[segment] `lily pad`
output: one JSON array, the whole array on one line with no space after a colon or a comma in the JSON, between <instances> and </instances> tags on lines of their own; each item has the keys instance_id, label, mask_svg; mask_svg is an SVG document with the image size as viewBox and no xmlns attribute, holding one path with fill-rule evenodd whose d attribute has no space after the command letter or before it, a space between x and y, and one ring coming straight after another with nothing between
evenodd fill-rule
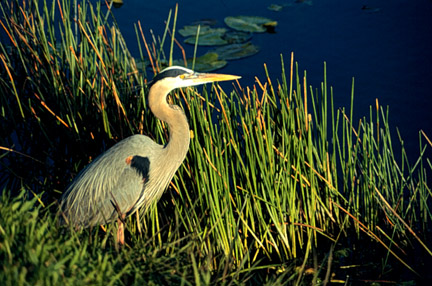
<instances>
[{"instance_id":1,"label":"lily pad","mask_svg":"<svg viewBox=\"0 0 432 286\"><path fill-rule=\"evenodd\" d=\"M222 35L226 33L227 29L223 28L212 28L209 26L203 25L205 26L200 26L200 31L199 35L214 34ZM198 25L188 25L190 26L185 26L181 29L179 31L180 35L184 37L196 36L198 31Z\"/></svg>"},{"instance_id":2,"label":"lily pad","mask_svg":"<svg viewBox=\"0 0 432 286\"><path fill-rule=\"evenodd\" d=\"M222 37L226 40L231 44L236 44L243 43L248 41L252 38L252 34L250 33L243 32L239 31L230 31L226 33L224 33L226 34Z\"/></svg>"},{"instance_id":3,"label":"lily pad","mask_svg":"<svg viewBox=\"0 0 432 286\"><path fill-rule=\"evenodd\" d=\"M276 4L272 4L266 8L269 10L278 12L280 11L284 8L282 7L284 6Z\"/></svg>"},{"instance_id":4,"label":"lily pad","mask_svg":"<svg viewBox=\"0 0 432 286\"><path fill-rule=\"evenodd\" d=\"M255 45L254 45L250 42L242 44L234 44L221 47L212 50L211 52L219 54L219 58L223 60L234 60L243 58L251 56L259 52L259 47Z\"/></svg>"},{"instance_id":5,"label":"lily pad","mask_svg":"<svg viewBox=\"0 0 432 286\"><path fill-rule=\"evenodd\" d=\"M295 3L299 3L306 4L310 6L314 5L313 4L313 1L311 0L295 0Z\"/></svg>"},{"instance_id":6,"label":"lily pad","mask_svg":"<svg viewBox=\"0 0 432 286\"><path fill-rule=\"evenodd\" d=\"M235 30L246 32L255 32L260 33L268 31L266 30L268 29L264 26L266 23L270 23L272 22L277 24L278 23L268 18L255 16L241 16L233 17L229 16L231 17L226 17L224 20L226 24L226 25Z\"/></svg>"},{"instance_id":7,"label":"lily pad","mask_svg":"<svg viewBox=\"0 0 432 286\"><path fill-rule=\"evenodd\" d=\"M150 66L150 61L146 59L144 60L137 60L135 64L137 68L137 69L141 70L145 70L146 68L146 67Z\"/></svg>"},{"instance_id":8,"label":"lily pad","mask_svg":"<svg viewBox=\"0 0 432 286\"><path fill-rule=\"evenodd\" d=\"M195 63L194 70L201 72L208 72L213 71L219 69L223 67L227 64L227 61L219 59L219 55L218 54L213 52L209 52L195 59ZM177 65L184 66L184 61L182 60L176 60L173 64ZM188 67L192 67L193 59L187 59L187 63Z\"/></svg>"},{"instance_id":9,"label":"lily pad","mask_svg":"<svg viewBox=\"0 0 432 286\"><path fill-rule=\"evenodd\" d=\"M376 13L381 11L381 9L379 8L375 8L364 5L363 7L362 5L362 10L366 11L368 13Z\"/></svg>"},{"instance_id":10,"label":"lily pad","mask_svg":"<svg viewBox=\"0 0 432 286\"><path fill-rule=\"evenodd\" d=\"M215 19L203 19L195 21L191 24L195 25L199 25L203 26L204 25L211 26L215 26L217 24L217 20Z\"/></svg>"},{"instance_id":11,"label":"lily pad","mask_svg":"<svg viewBox=\"0 0 432 286\"><path fill-rule=\"evenodd\" d=\"M198 25L188 25L186 26L185 26L181 29L178 31L181 36L185 37L196 36L198 29ZM209 26L205 25L201 25L200 28L200 35L208 33L211 28Z\"/></svg>"},{"instance_id":12,"label":"lily pad","mask_svg":"<svg viewBox=\"0 0 432 286\"><path fill-rule=\"evenodd\" d=\"M211 33L200 35L198 39L198 45L203 46L216 46L229 44L227 40L223 39L223 33L214 32L216 33ZM186 39L185 38L185 43L194 45L196 41L196 36L193 36ZM215 30L219 30L217 29L212 29Z\"/></svg>"}]
</instances>

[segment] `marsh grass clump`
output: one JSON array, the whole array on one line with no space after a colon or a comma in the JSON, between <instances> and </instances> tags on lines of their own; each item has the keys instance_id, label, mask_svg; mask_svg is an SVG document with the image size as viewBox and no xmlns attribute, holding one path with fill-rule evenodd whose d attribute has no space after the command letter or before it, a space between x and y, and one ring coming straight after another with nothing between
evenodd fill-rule
<instances>
[{"instance_id":1,"label":"marsh grass clump","mask_svg":"<svg viewBox=\"0 0 432 286\"><path fill-rule=\"evenodd\" d=\"M431 192L427 177L432 166L426 154L432 145L427 135L419 131L420 156L413 164L402 146L397 157L389 124L389 111L376 102L368 115L354 123L354 80L350 110L334 107L332 88L327 84L325 64L323 81L319 89L308 85L306 72L302 75L292 54L288 65L281 56L281 76L279 80L264 78L251 87L236 83L228 94L218 85L207 86L198 91L192 87L172 93L172 101L182 106L189 120L192 137L188 156L160 201L145 214L139 212L127 219L126 246L120 249L115 248L115 225L77 231L58 225L56 200L76 173L103 151L125 137L135 133L145 134L162 143L167 139L167 128L150 114L145 101L147 77L145 69L138 68L128 50L110 10L103 14L100 4L93 6L85 1L76 6L68 1L10 1L1 3L0 83L1 157L1 184L4 189L1 196L0 237L1 280L7 284L82 284L143 285L178 284L182 285L233 284L269 285L280 284L355 283L361 280L383 280L406 283L430 276L425 265L431 258ZM154 72L171 61L175 42L170 11L164 36L147 41L139 22L136 29L141 62L149 62ZM168 43L170 52L167 56L163 51Z\"/></svg>"},{"instance_id":2,"label":"marsh grass clump","mask_svg":"<svg viewBox=\"0 0 432 286\"><path fill-rule=\"evenodd\" d=\"M65 1L59 6L56 1L52 1L52 6L42 5L36 1L24 1L21 7L19 0L1 4L3 30L1 47L2 77L1 91L2 109L2 145L18 149L31 154L31 158L13 152L8 155L6 168L18 172L15 177L24 178L19 181L10 181L6 176L2 176L2 181L8 181L16 188L22 183L33 188L46 190L46 195L55 195L52 190L61 190L78 168L87 163L99 153L100 147L110 145L113 141L133 133L141 127L144 87L143 78L138 76L134 60L130 55L118 30L113 26L105 25L106 21L100 10L100 5L93 7L84 0L75 16L72 3ZM129 120L129 112L134 116L139 121Z\"/></svg>"}]
</instances>

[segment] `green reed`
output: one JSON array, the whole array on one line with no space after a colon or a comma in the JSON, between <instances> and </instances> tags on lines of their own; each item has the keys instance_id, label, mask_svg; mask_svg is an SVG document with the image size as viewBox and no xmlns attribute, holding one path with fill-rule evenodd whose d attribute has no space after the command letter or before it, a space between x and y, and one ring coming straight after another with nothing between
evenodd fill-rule
<instances>
[{"instance_id":1,"label":"green reed","mask_svg":"<svg viewBox=\"0 0 432 286\"><path fill-rule=\"evenodd\" d=\"M106 233L99 229L75 232L58 226L52 213L56 208L52 202L59 196L73 176L103 150L132 133L147 134L162 144L168 139L167 126L154 118L146 107L147 73L132 57L110 11L102 12L102 6L81 2L75 15L74 2L62 0L39 6L37 1L13 1L0 4L2 15L0 24L6 35L0 45L1 142L4 173L1 178L8 190L19 198L2 198L1 257L6 264L38 265L38 275L19 274L19 268L4 269L4 276L19 281L55 283L75 280L98 284L106 283L131 285L131 281L149 281L153 283L202 284L240 281L301 283L305 268L319 249L324 252L353 247L345 238L361 241L368 237L390 257L415 272L415 267L407 263L409 255L404 244L408 241L429 254L431 210L431 192L426 177L432 166L426 153L431 144L426 134L419 132L420 156L416 162L410 163L402 145L400 160L395 155L389 123L389 112L377 103L368 116L354 123L354 79L350 109L335 109L332 89L327 83L325 63L322 84L318 89L308 85L306 71L302 74L292 54L288 66L282 56L280 80L270 79L265 65L266 76L251 87L242 85L241 80L232 84L232 91L227 93L217 84L205 86L201 89L189 88L173 92L171 100L183 107L189 120L192 137L188 155L161 201L144 214L143 210L128 219L129 246L115 252L113 226L108 226ZM175 40L176 7L174 16L170 10L162 39L152 35L149 42L145 35L148 27L135 26L141 62L149 62L155 72L171 61L176 47L185 55L184 49ZM49 250L37 252L38 261L32 256L33 248L43 242ZM16 218L25 211L35 215L27 223ZM38 199L26 200L20 189L33 193ZM44 236L33 232L35 228L46 229ZM12 252L22 241L24 247ZM15 228L23 233L14 237ZM324 272L316 271L315 279Z\"/></svg>"}]
</instances>

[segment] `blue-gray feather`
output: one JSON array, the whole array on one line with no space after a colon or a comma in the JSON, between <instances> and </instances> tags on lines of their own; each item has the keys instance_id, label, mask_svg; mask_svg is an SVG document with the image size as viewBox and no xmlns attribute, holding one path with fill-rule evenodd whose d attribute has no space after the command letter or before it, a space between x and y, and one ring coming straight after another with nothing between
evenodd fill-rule
<instances>
[{"instance_id":1,"label":"blue-gray feather","mask_svg":"<svg viewBox=\"0 0 432 286\"><path fill-rule=\"evenodd\" d=\"M62 210L65 212L66 216L73 224L86 227L92 225L103 224L111 221L117 217L118 215L113 207L112 202L117 202L122 213L127 214L133 211L142 205L146 203L145 195L145 191L151 179L149 170L150 166L144 175L143 170L136 167L137 162L132 161L129 165L126 160L131 156L138 156L146 159L150 163L160 156L164 147L154 142L148 137L141 135L134 135L121 141L94 160L92 163L82 170L68 188L62 198ZM140 201L140 205L136 204Z\"/></svg>"}]
</instances>

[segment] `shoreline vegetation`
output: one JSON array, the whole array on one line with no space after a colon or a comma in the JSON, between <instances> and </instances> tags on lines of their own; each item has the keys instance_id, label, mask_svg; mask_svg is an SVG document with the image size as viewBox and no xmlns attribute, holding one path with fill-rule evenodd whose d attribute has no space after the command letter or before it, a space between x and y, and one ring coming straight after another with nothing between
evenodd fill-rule
<instances>
[{"instance_id":1,"label":"shoreline vegetation","mask_svg":"<svg viewBox=\"0 0 432 286\"><path fill-rule=\"evenodd\" d=\"M354 102L354 78L352 83L351 106L347 109L334 107L332 87L327 83L325 63L323 70L323 81L319 87L308 86L306 72L302 73L292 53L289 62L281 54L281 75L279 79L257 79L255 86L242 86L241 81L234 83L228 93L216 84L199 89L187 88L172 93L172 102L181 106L188 117L192 137L188 155L161 200L145 214L139 212L126 220L126 247L117 250L115 241L116 225L76 231L59 225L57 214L57 199L76 173L103 151L123 138L136 133L145 134L162 143L167 141L167 127L151 115L146 103L147 83L152 77L140 63L147 62L154 73L173 62L173 50L179 49L184 56L184 50L175 37L177 8L167 16L165 34L145 38L146 28L137 23L135 29L140 52L139 61L132 57L110 10L102 14L101 3L94 6L84 0L76 7L72 1L13 1L0 2L0 115L1 125L0 148L2 193L0 197L0 279L4 285L158 285L294 285L388 283L411 285L432 277L428 266L432 260L431 241L431 189L427 177L432 168L431 160L425 155L432 146L429 135L419 130L420 157L414 162L409 162L401 137L397 143L392 142L388 109L376 102L359 122L353 122Z\"/></svg>"}]
</instances>

